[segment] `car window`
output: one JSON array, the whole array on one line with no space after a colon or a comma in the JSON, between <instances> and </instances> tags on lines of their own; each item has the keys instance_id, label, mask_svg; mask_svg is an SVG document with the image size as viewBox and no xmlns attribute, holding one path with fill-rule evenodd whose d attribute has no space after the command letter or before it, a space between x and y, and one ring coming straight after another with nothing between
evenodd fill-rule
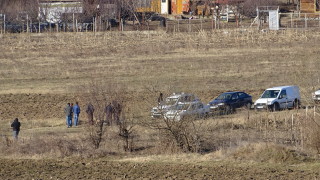
<instances>
[{"instance_id":1,"label":"car window","mask_svg":"<svg viewBox=\"0 0 320 180\"><path fill-rule=\"evenodd\" d=\"M236 93L232 95L232 100L234 100L238 99L238 94Z\"/></svg>"},{"instance_id":2,"label":"car window","mask_svg":"<svg viewBox=\"0 0 320 180\"><path fill-rule=\"evenodd\" d=\"M215 99L220 100L227 100L231 99L231 94L229 93L225 93L220 95Z\"/></svg>"},{"instance_id":3,"label":"car window","mask_svg":"<svg viewBox=\"0 0 320 180\"><path fill-rule=\"evenodd\" d=\"M248 96L246 93L240 92L238 94L239 98L244 98Z\"/></svg>"},{"instance_id":4,"label":"car window","mask_svg":"<svg viewBox=\"0 0 320 180\"><path fill-rule=\"evenodd\" d=\"M282 98L286 98L287 96L286 90L282 90L280 93L280 97Z\"/></svg>"}]
</instances>

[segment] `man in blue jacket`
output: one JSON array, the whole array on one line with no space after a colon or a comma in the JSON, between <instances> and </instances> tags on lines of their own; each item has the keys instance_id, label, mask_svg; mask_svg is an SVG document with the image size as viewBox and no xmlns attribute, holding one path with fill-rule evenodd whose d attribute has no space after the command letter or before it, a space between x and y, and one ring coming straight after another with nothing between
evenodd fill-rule
<instances>
[{"instance_id":1,"label":"man in blue jacket","mask_svg":"<svg viewBox=\"0 0 320 180\"><path fill-rule=\"evenodd\" d=\"M78 104L78 102L76 102L76 103L73 107L74 122L74 126L77 126L78 124L79 116L80 112L80 108Z\"/></svg>"}]
</instances>

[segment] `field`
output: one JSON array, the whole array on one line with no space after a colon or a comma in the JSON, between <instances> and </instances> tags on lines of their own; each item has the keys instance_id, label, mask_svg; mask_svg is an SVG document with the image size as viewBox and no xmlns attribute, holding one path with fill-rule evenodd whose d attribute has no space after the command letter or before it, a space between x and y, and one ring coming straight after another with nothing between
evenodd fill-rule
<instances>
[{"instance_id":1,"label":"field","mask_svg":"<svg viewBox=\"0 0 320 180\"><path fill-rule=\"evenodd\" d=\"M320 179L318 151L320 147L319 112L311 98L312 93L320 87L320 64L318 43L320 39L320 33L312 30L260 31L249 29L223 30L210 32L176 33L166 33L161 31L143 32L71 33L33 34L10 34L0 35L0 179L137 179L142 178L157 179ZM299 85L302 97L302 106L310 108L276 112L272 113L241 109L234 114L213 117L203 120L195 120L195 126L193 130L201 140L197 152L186 152L178 148L174 142L158 130L151 127L150 109L157 104L157 97L161 91L166 97L174 92L188 92L196 94L203 102L207 103L222 92L239 90L252 94L254 101L266 88L279 85ZM88 127L85 112L86 104L96 98L98 115L103 114L102 106L115 99L121 99L125 108L126 118L132 128L131 152L124 151L123 138L119 136L117 126L106 127L101 145L97 150L92 146L89 135L92 130ZM78 101L82 110L80 117L80 126L73 128L66 128L63 109L67 103ZM10 124L15 117L19 118L22 124L21 133L17 142L12 140Z\"/></svg>"}]
</instances>

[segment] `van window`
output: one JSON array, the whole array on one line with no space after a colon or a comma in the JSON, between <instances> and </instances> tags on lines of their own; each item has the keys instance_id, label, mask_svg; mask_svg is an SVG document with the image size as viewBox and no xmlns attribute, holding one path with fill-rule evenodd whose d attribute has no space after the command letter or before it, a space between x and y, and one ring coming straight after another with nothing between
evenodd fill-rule
<instances>
[{"instance_id":1,"label":"van window","mask_svg":"<svg viewBox=\"0 0 320 180\"><path fill-rule=\"evenodd\" d=\"M278 94L279 94L280 90L266 90L261 97L262 98L277 98Z\"/></svg>"},{"instance_id":2,"label":"van window","mask_svg":"<svg viewBox=\"0 0 320 180\"><path fill-rule=\"evenodd\" d=\"M279 97L284 98L288 97L287 96L286 90L282 90Z\"/></svg>"}]
</instances>

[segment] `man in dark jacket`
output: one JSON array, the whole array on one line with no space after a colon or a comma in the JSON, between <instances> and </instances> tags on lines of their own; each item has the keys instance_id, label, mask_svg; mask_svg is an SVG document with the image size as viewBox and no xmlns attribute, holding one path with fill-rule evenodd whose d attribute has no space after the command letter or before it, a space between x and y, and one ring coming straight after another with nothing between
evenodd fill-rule
<instances>
[{"instance_id":1,"label":"man in dark jacket","mask_svg":"<svg viewBox=\"0 0 320 180\"><path fill-rule=\"evenodd\" d=\"M20 130L21 123L19 122L18 118L15 118L15 119L11 125L11 126L13 130L13 135L16 140L18 139L18 137Z\"/></svg>"},{"instance_id":2,"label":"man in dark jacket","mask_svg":"<svg viewBox=\"0 0 320 180\"><path fill-rule=\"evenodd\" d=\"M94 107L90 102L87 106L86 112L87 114L88 119L88 123L91 125L93 125L94 121L93 120Z\"/></svg>"},{"instance_id":3,"label":"man in dark jacket","mask_svg":"<svg viewBox=\"0 0 320 180\"><path fill-rule=\"evenodd\" d=\"M67 105L64 110L66 116L66 120L67 126L68 128L72 126L72 106L71 108L70 103L67 103Z\"/></svg>"},{"instance_id":4,"label":"man in dark jacket","mask_svg":"<svg viewBox=\"0 0 320 180\"><path fill-rule=\"evenodd\" d=\"M113 124L112 120L113 108L110 102L105 108L106 117L106 121L107 125L111 125L110 126Z\"/></svg>"}]
</instances>

